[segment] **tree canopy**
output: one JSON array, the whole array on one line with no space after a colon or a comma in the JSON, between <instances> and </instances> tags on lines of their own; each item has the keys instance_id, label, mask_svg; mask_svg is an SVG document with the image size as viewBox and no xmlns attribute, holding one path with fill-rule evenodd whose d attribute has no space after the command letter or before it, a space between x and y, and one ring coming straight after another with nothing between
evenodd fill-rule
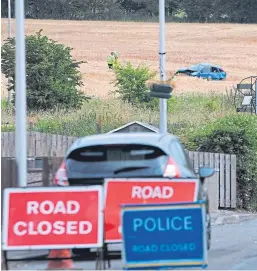
<instances>
[{"instance_id":1,"label":"tree canopy","mask_svg":"<svg viewBox=\"0 0 257 271\"><path fill-rule=\"evenodd\" d=\"M41 30L34 35L28 35L25 40L26 48L26 72L27 94L27 105L29 110L45 110L52 109L57 107L62 108L79 108L87 98L82 91L78 88L83 85L82 76L79 70L79 65L85 62L81 61L77 61L72 58L71 53L72 49L56 42L41 34L42 30ZM1 52L2 56L1 61L1 71L9 80L9 84L8 91L15 91L15 52L16 42L15 38L8 38L1 47Z\"/></svg>"},{"instance_id":2,"label":"tree canopy","mask_svg":"<svg viewBox=\"0 0 257 271\"><path fill-rule=\"evenodd\" d=\"M56 19L79 20L143 20L158 21L158 0L43 0L25 0L25 17L37 19ZM221 22L244 23L257 23L257 0L166 0L166 17L167 21L198 22ZM1 11L2 17L7 17L8 9L7 5L8 1L2 1L2 7ZM15 0L13 0L12 15L14 17L14 4Z\"/></svg>"}]
</instances>

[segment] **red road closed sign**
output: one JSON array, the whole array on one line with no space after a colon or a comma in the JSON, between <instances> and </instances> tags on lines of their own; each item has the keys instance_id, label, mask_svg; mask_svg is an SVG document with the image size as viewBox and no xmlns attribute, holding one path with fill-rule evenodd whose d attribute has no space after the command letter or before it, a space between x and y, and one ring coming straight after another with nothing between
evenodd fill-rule
<instances>
[{"instance_id":1,"label":"red road closed sign","mask_svg":"<svg viewBox=\"0 0 257 271\"><path fill-rule=\"evenodd\" d=\"M110 243L121 242L122 238L121 233L121 227L120 225L121 221L120 208L121 204L147 204L179 202L193 202L197 200L198 189L199 183L197 179L192 180L188 179L183 180L157 179L107 179L105 182L105 209L104 213L105 225L105 242Z\"/></svg>"},{"instance_id":2,"label":"red road closed sign","mask_svg":"<svg viewBox=\"0 0 257 271\"><path fill-rule=\"evenodd\" d=\"M83 247L101 247L103 243L103 194L101 186L94 186L90 187L60 187L38 188L13 188L5 189L4 194L4 199L3 220L4 224L3 231L3 249L7 250L24 249L29 249L33 248L38 249L64 248Z\"/></svg>"}]
</instances>

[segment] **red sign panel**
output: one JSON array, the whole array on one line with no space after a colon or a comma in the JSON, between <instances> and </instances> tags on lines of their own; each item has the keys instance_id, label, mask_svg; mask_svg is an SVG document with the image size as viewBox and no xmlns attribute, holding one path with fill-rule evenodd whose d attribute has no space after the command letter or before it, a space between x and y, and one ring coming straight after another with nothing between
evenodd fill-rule
<instances>
[{"instance_id":1,"label":"red sign panel","mask_svg":"<svg viewBox=\"0 0 257 271\"><path fill-rule=\"evenodd\" d=\"M92 187L60 187L38 188L11 188L4 191L4 209L3 248L6 250L25 249L32 248L39 249L44 248L49 249L53 248L92 247L101 247L103 242L103 194L101 185Z\"/></svg>"},{"instance_id":2,"label":"red sign panel","mask_svg":"<svg viewBox=\"0 0 257 271\"><path fill-rule=\"evenodd\" d=\"M105 210L104 214L105 218L105 241L108 243L121 242L121 227L120 208L121 204L144 204L167 203L192 202L197 201L198 186L199 184L197 179L193 180L189 179L181 180L153 179L146 180L144 179L107 179L105 185Z\"/></svg>"}]
</instances>

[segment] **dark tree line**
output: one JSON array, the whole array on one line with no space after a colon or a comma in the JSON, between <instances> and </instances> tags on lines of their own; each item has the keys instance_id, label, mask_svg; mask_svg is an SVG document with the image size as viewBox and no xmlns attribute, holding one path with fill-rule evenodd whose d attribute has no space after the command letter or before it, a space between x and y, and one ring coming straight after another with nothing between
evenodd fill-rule
<instances>
[{"instance_id":1,"label":"dark tree line","mask_svg":"<svg viewBox=\"0 0 257 271\"><path fill-rule=\"evenodd\" d=\"M131 20L158 21L158 0L25 0L25 14L26 18L43 19L57 19L80 20ZM257 0L166 0L166 21L198 22L221 22L244 23L257 23ZM3 17L7 17L7 6L8 0L1 0L2 6L1 13ZM12 16L14 16L14 4L15 0L12 0Z\"/></svg>"}]
</instances>

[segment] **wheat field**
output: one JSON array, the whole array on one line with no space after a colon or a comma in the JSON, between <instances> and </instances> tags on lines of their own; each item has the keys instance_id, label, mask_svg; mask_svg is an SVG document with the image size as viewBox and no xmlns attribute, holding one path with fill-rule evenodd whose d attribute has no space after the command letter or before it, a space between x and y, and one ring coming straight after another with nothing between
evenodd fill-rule
<instances>
[{"instance_id":1,"label":"wheat field","mask_svg":"<svg viewBox=\"0 0 257 271\"><path fill-rule=\"evenodd\" d=\"M131 61L135 65L141 63L147 64L154 70L158 71L159 62L158 58L159 34L159 27L157 23L148 23L89 21L68 21L46 20L25 20L25 27L26 34L33 34L43 28L43 33L53 39L70 47L74 48L73 55L76 60L83 60L89 62L81 65L81 71L83 75L84 86L83 89L87 94L104 97L114 88L111 82L113 79L113 73L107 69L106 59L110 51L114 50L119 52L121 62ZM232 85L239 83L243 78L257 74L257 25L221 24L197 24L175 23L166 23L166 66L167 76L171 76L178 68L202 62L208 62L220 65L228 74L227 81L207 81L193 78L181 77L176 77L176 92L206 92L210 91L223 92ZM1 34L1 43L7 38L7 19L1 19L1 25L2 29ZM2 95L5 91L5 85L6 81L2 74ZM15 35L15 21L12 19L12 34Z\"/></svg>"}]
</instances>

